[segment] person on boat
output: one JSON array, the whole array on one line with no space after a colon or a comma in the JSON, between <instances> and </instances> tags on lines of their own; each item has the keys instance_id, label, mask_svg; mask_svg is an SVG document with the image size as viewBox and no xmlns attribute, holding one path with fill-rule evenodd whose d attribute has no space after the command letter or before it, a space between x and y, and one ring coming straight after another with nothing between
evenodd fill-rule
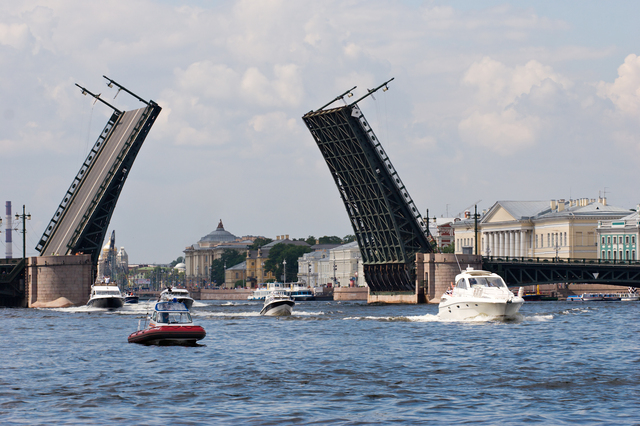
<instances>
[{"instance_id":1,"label":"person on boat","mask_svg":"<svg viewBox=\"0 0 640 426\"><path fill-rule=\"evenodd\" d=\"M169 315L169 314L165 312L166 313L161 313L160 320L161 323L168 323Z\"/></svg>"},{"instance_id":2,"label":"person on boat","mask_svg":"<svg viewBox=\"0 0 640 426\"><path fill-rule=\"evenodd\" d=\"M454 284L453 282L450 283L450 287L445 293L445 294L450 295L452 295L453 294Z\"/></svg>"}]
</instances>

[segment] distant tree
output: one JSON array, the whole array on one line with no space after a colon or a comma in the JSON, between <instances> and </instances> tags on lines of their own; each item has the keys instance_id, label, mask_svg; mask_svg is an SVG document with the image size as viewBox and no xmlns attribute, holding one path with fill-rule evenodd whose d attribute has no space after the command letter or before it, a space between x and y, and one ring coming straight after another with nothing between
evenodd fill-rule
<instances>
[{"instance_id":1,"label":"distant tree","mask_svg":"<svg viewBox=\"0 0 640 426\"><path fill-rule=\"evenodd\" d=\"M265 270L273 273L278 280L282 274L284 275L283 261L286 260L286 277L288 282L292 282L297 281L298 263L298 258L302 256L303 254L311 252L311 248L307 246L299 246L291 244L285 244L279 243L272 247L269 253L269 257L265 262Z\"/></svg>"},{"instance_id":2,"label":"distant tree","mask_svg":"<svg viewBox=\"0 0 640 426\"><path fill-rule=\"evenodd\" d=\"M181 256L175 260L170 263L170 267L174 268L177 264L182 263L184 262L184 258Z\"/></svg>"},{"instance_id":3,"label":"distant tree","mask_svg":"<svg viewBox=\"0 0 640 426\"><path fill-rule=\"evenodd\" d=\"M307 244L308 244L312 246L316 244L316 238L314 236L310 235L304 240Z\"/></svg>"},{"instance_id":4,"label":"distant tree","mask_svg":"<svg viewBox=\"0 0 640 426\"><path fill-rule=\"evenodd\" d=\"M219 259L214 260L211 264L211 281L216 283L220 287L225 281L225 263L227 268L234 266L246 260L246 253L241 253L235 250L229 249L225 249Z\"/></svg>"},{"instance_id":5,"label":"distant tree","mask_svg":"<svg viewBox=\"0 0 640 426\"><path fill-rule=\"evenodd\" d=\"M253 244L248 247L248 249L252 250L256 250L261 247L272 242L273 240L269 238L258 237L253 243Z\"/></svg>"},{"instance_id":6,"label":"distant tree","mask_svg":"<svg viewBox=\"0 0 640 426\"><path fill-rule=\"evenodd\" d=\"M455 251L455 245L453 242L447 246L440 248L440 251L443 253L454 253Z\"/></svg>"},{"instance_id":7,"label":"distant tree","mask_svg":"<svg viewBox=\"0 0 640 426\"><path fill-rule=\"evenodd\" d=\"M324 236L319 238L319 244L342 244L342 240L340 237L334 236Z\"/></svg>"},{"instance_id":8,"label":"distant tree","mask_svg":"<svg viewBox=\"0 0 640 426\"><path fill-rule=\"evenodd\" d=\"M351 234L347 234L342 240L342 243L345 244L355 241L356 239L355 235Z\"/></svg>"},{"instance_id":9,"label":"distant tree","mask_svg":"<svg viewBox=\"0 0 640 426\"><path fill-rule=\"evenodd\" d=\"M244 287L245 283L243 280L237 280L234 284L234 288L240 288Z\"/></svg>"}]
</instances>

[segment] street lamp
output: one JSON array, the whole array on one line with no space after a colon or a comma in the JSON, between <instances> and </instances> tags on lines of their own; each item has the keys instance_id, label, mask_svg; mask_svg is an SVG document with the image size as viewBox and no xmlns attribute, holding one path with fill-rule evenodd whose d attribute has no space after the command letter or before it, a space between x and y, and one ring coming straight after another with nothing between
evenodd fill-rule
<instances>
[{"instance_id":1,"label":"street lamp","mask_svg":"<svg viewBox=\"0 0 640 426\"><path fill-rule=\"evenodd\" d=\"M286 259L284 259L282 263L283 263L284 277L284 284L286 284Z\"/></svg>"},{"instance_id":2,"label":"street lamp","mask_svg":"<svg viewBox=\"0 0 640 426\"><path fill-rule=\"evenodd\" d=\"M333 278L334 288L337 284L337 280L336 275L337 266L334 259L333 264L333 269L334 275L333 273Z\"/></svg>"},{"instance_id":3,"label":"street lamp","mask_svg":"<svg viewBox=\"0 0 640 426\"><path fill-rule=\"evenodd\" d=\"M308 263L308 287L311 287L312 284L311 281L312 268L310 260Z\"/></svg>"},{"instance_id":4,"label":"street lamp","mask_svg":"<svg viewBox=\"0 0 640 426\"><path fill-rule=\"evenodd\" d=\"M26 219L31 220L31 215L25 213L25 205L23 205L23 214L21 215L17 213L15 215L15 220L17 221L22 218L22 231L21 231L23 235L23 259L26 259Z\"/></svg>"}]
</instances>

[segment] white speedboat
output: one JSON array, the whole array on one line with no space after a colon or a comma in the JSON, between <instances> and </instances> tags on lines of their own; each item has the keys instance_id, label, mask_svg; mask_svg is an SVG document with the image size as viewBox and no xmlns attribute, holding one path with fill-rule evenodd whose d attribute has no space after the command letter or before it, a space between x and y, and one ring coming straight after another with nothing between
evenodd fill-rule
<instances>
[{"instance_id":1,"label":"white speedboat","mask_svg":"<svg viewBox=\"0 0 640 426\"><path fill-rule=\"evenodd\" d=\"M95 283L91 288L90 298L86 305L98 308L121 308L124 304L124 298L122 295L118 286L114 284L106 283Z\"/></svg>"},{"instance_id":2,"label":"white speedboat","mask_svg":"<svg viewBox=\"0 0 640 426\"><path fill-rule=\"evenodd\" d=\"M511 319L515 317L524 302L520 291L518 296L514 295L508 288L500 276L491 272L466 268L468 269L455 277L455 286L442 295L439 305L439 317L445 319L463 320L483 316L501 319Z\"/></svg>"},{"instance_id":3,"label":"white speedboat","mask_svg":"<svg viewBox=\"0 0 640 426\"><path fill-rule=\"evenodd\" d=\"M188 290L181 288L169 287L161 292L160 297L160 301L174 301L185 304L186 308L190 310L194 302L194 300L190 296Z\"/></svg>"},{"instance_id":4,"label":"white speedboat","mask_svg":"<svg viewBox=\"0 0 640 426\"><path fill-rule=\"evenodd\" d=\"M259 315L276 316L286 316L291 315L293 307L295 303L287 293L283 290L275 290L266 296L263 308L262 309Z\"/></svg>"}]
</instances>

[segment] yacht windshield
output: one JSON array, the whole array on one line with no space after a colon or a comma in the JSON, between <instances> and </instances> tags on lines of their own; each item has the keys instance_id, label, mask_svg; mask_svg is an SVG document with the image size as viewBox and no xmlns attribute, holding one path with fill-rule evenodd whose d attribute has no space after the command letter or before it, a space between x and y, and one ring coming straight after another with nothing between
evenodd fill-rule
<instances>
[{"instance_id":1,"label":"yacht windshield","mask_svg":"<svg viewBox=\"0 0 640 426\"><path fill-rule=\"evenodd\" d=\"M472 289L473 288L486 287L494 287L501 288L506 287L503 281L500 277L473 277L468 279Z\"/></svg>"}]
</instances>

